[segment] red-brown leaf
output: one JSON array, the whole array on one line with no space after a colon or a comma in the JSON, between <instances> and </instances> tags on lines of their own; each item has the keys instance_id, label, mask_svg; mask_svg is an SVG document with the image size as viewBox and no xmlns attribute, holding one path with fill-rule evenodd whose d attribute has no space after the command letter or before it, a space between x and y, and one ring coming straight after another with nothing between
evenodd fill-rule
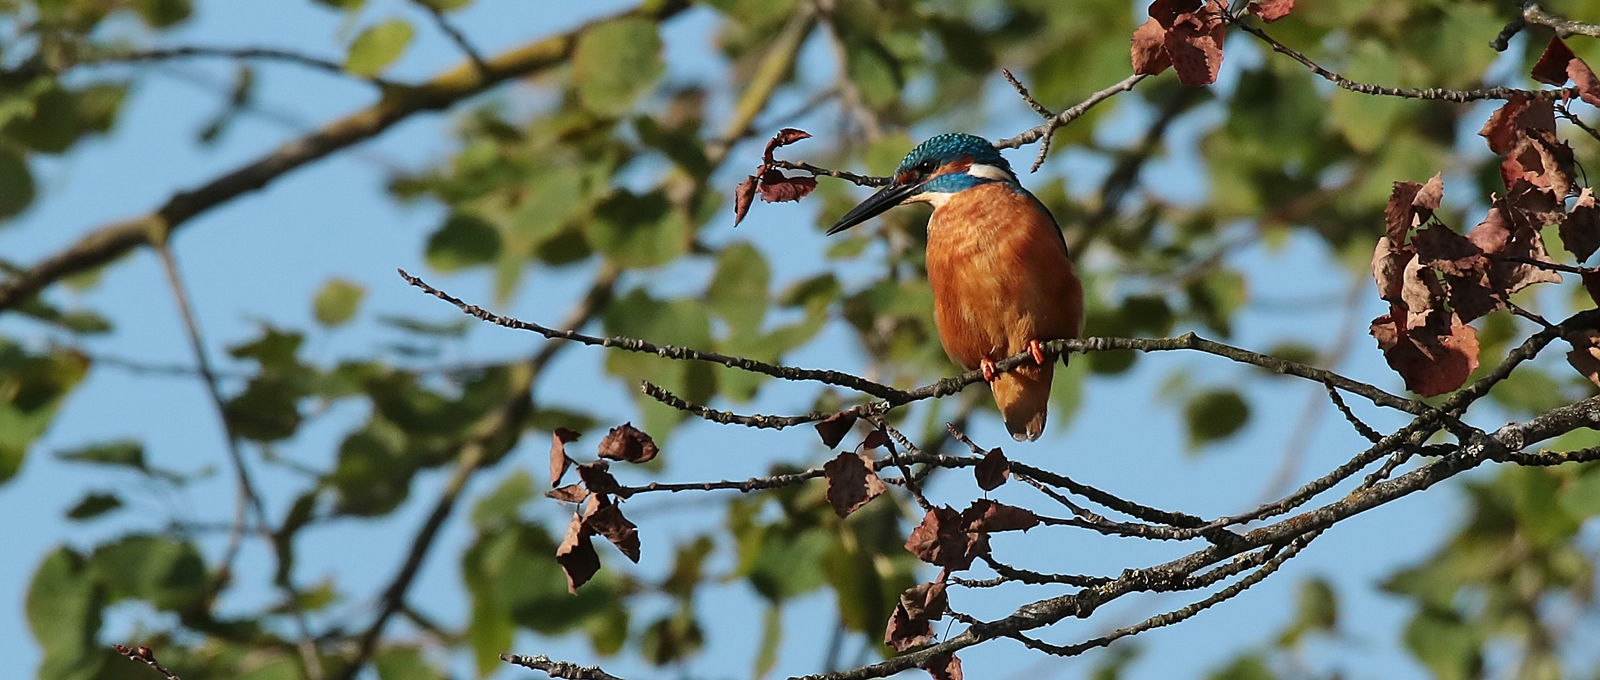
<instances>
[{"instance_id":1,"label":"red-brown leaf","mask_svg":"<svg viewBox=\"0 0 1600 680\"><path fill-rule=\"evenodd\" d=\"M945 580L938 580L926 583L921 583L903 592L900 596L899 603L911 618L935 621L943 617L948 605Z\"/></svg>"},{"instance_id":2,"label":"red-brown leaf","mask_svg":"<svg viewBox=\"0 0 1600 680\"><path fill-rule=\"evenodd\" d=\"M609 472L609 463L604 460L598 460L589 463L578 465L577 470L580 478L587 489L594 494L615 494L620 489L620 485Z\"/></svg>"},{"instance_id":3,"label":"red-brown leaf","mask_svg":"<svg viewBox=\"0 0 1600 680\"><path fill-rule=\"evenodd\" d=\"M1131 46L1131 60L1134 74L1156 75L1163 72L1171 66L1171 60L1166 51L1165 44L1166 29L1159 24L1156 19L1151 18L1132 33Z\"/></svg>"},{"instance_id":4,"label":"red-brown leaf","mask_svg":"<svg viewBox=\"0 0 1600 680\"><path fill-rule=\"evenodd\" d=\"M1560 237L1564 246L1580 263L1588 259L1600 246L1600 208L1597 208L1595 198L1591 189L1585 186L1581 192L1574 206L1563 219L1559 228Z\"/></svg>"},{"instance_id":5,"label":"red-brown leaf","mask_svg":"<svg viewBox=\"0 0 1600 680\"><path fill-rule=\"evenodd\" d=\"M1432 325L1436 332L1443 319L1445 293L1435 273L1421 263L1420 258L1414 257L1407 265L1404 271L1401 296L1402 306L1408 310L1405 328L1410 331L1417 331Z\"/></svg>"},{"instance_id":6,"label":"red-brown leaf","mask_svg":"<svg viewBox=\"0 0 1600 680\"><path fill-rule=\"evenodd\" d=\"M1393 302L1400 302L1405 266L1413 257L1412 247L1404 245L1397 246L1387 237L1380 237L1374 252L1372 263L1372 270L1380 298Z\"/></svg>"},{"instance_id":7,"label":"red-brown leaf","mask_svg":"<svg viewBox=\"0 0 1600 680\"><path fill-rule=\"evenodd\" d=\"M963 675L961 662L953 652L930 656L924 663L922 667L929 672L933 680L963 680Z\"/></svg>"},{"instance_id":8,"label":"red-brown leaf","mask_svg":"<svg viewBox=\"0 0 1600 680\"><path fill-rule=\"evenodd\" d=\"M1292 10L1294 5L1294 0L1262 0L1249 2L1246 7L1247 12L1258 16L1264 21L1270 23L1287 16Z\"/></svg>"},{"instance_id":9,"label":"red-brown leaf","mask_svg":"<svg viewBox=\"0 0 1600 680\"><path fill-rule=\"evenodd\" d=\"M798 201L816 189L817 183L816 178L807 176L787 177L775 168L769 168L762 173L759 180L759 191L763 202L777 202Z\"/></svg>"},{"instance_id":10,"label":"red-brown leaf","mask_svg":"<svg viewBox=\"0 0 1600 680\"><path fill-rule=\"evenodd\" d=\"M774 163L774 153L776 149L793 144L797 142L811 137L810 133L794 128L786 128L779 130L769 141L763 153L764 166Z\"/></svg>"},{"instance_id":11,"label":"red-brown leaf","mask_svg":"<svg viewBox=\"0 0 1600 680\"><path fill-rule=\"evenodd\" d=\"M1465 276L1472 272L1483 273L1489 264L1479 248L1464 236L1444 226L1433 224L1417 232L1413 239L1413 244L1421 261L1442 273L1455 276Z\"/></svg>"},{"instance_id":12,"label":"red-brown leaf","mask_svg":"<svg viewBox=\"0 0 1600 680\"><path fill-rule=\"evenodd\" d=\"M966 531L984 533L1010 531L1025 531L1038 525L1040 521L1037 515L1026 509L999 503L985 499L977 499L962 514L962 518L966 524Z\"/></svg>"},{"instance_id":13,"label":"red-brown leaf","mask_svg":"<svg viewBox=\"0 0 1600 680\"><path fill-rule=\"evenodd\" d=\"M1582 284L1592 300L1600 305L1600 272L1586 272L1580 275Z\"/></svg>"},{"instance_id":14,"label":"red-brown leaf","mask_svg":"<svg viewBox=\"0 0 1600 680\"><path fill-rule=\"evenodd\" d=\"M1194 13L1202 8L1203 0L1153 0L1148 10L1148 15L1155 20L1164 28L1170 28L1178 21L1180 16Z\"/></svg>"},{"instance_id":15,"label":"red-brown leaf","mask_svg":"<svg viewBox=\"0 0 1600 680\"><path fill-rule=\"evenodd\" d=\"M1553 36L1546 49L1531 71L1531 76L1537 81L1556 86L1564 85L1568 79L1567 69L1569 62L1576 58L1574 54L1559 36Z\"/></svg>"},{"instance_id":16,"label":"red-brown leaf","mask_svg":"<svg viewBox=\"0 0 1600 680\"><path fill-rule=\"evenodd\" d=\"M1405 242L1406 235L1415 222L1414 202L1424 185L1409 181L1394 182L1390 197L1385 209L1386 234L1392 244L1401 244Z\"/></svg>"},{"instance_id":17,"label":"red-brown leaf","mask_svg":"<svg viewBox=\"0 0 1600 680\"><path fill-rule=\"evenodd\" d=\"M581 516L574 515L565 537L556 552L556 560L566 574L570 593L575 594L578 588L592 578L600 569L599 559L590 539L592 534L585 530Z\"/></svg>"},{"instance_id":18,"label":"red-brown leaf","mask_svg":"<svg viewBox=\"0 0 1600 680\"><path fill-rule=\"evenodd\" d=\"M1564 337L1573 348L1567 353L1568 362L1571 366L1590 381L1600 387L1600 343L1600 331L1589 329L1583 329L1566 333Z\"/></svg>"},{"instance_id":19,"label":"red-brown leaf","mask_svg":"<svg viewBox=\"0 0 1600 680\"><path fill-rule=\"evenodd\" d=\"M1201 87L1215 82L1223 59L1222 44L1225 33L1225 24L1208 11L1179 15L1165 35L1164 46L1181 83L1190 87Z\"/></svg>"},{"instance_id":20,"label":"red-brown leaf","mask_svg":"<svg viewBox=\"0 0 1600 680\"><path fill-rule=\"evenodd\" d=\"M961 514L946 506L941 506L928 511L920 524L911 533L906 543L907 550L924 561L954 572L969 568L974 558L988 553L989 548L986 534L965 531L966 523Z\"/></svg>"},{"instance_id":21,"label":"red-brown leaf","mask_svg":"<svg viewBox=\"0 0 1600 680\"><path fill-rule=\"evenodd\" d=\"M1453 313L1449 317L1449 326L1442 332L1433 334L1426 331L1412 332L1396 321L1392 312L1374 320L1370 328L1391 367L1402 376L1408 389L1423 396L1436 396L1459 388L1477 367L1479 348L1475 329L1463 323Z\"/></svg>"},{"instance_id":22,"label":"red-brown leaf","mask_svg":"<svg viewBox=\"0 0 1600 680\"><path fill-rule=\"evenodd\" d=\"M591 498L582 520L583 528L589 532L603 536L620 550L631 562L638 563L640 556L640 543L636 526L624 516L619 506L598 496Z\"/></svg>"},{"instance_id":23,"label":"red-brown leaf","mask_svg":"<svg viewBox=\"0 0 1600 680\"><path fill-rule=\"evenodd\" d=\"M845 518L884 492L887 488L872 469L868 460L860 455L845 450L823 466L827 484L826 497L840 518Z\"/></svg>"},{"instance_id":24,"label":"red-brown leaf","mask_svg":"<svg viewBox=\"0 0 1600 680\"><path fill-rule=\"evenodd\" d=\"M578 440L581 434L573 430L564 427L560 427L555 429L552 435L552 444L549 455L549 465L552 488L559 486L562 478L572 462L570 458L565 455L564 444Z\"/></svg>"},{"instance_id":25,"label":"red-brown leaf","mask_svg":"<svg viewBox=\"0 0 1600 680\"><path fill-rule=\"evenodd\" d=\"M1484 137L1493 153L1503 156L1511 152L1525 134L1524 130L1546 130L1554 132L1556 128L1553 105L1548 99L1532 99L1516 93L1510 97L1505 105L1494 112L1478 134Z\"/></svg>"},{"instance_id":26,"label":"red-brown leaf","mask_svg":"<svg viewBox=\"0 0 1600 680\"><path fill-rule=\"evenodd\" d=\"M836 448L857 421L857 415L852 412L840 412L816 423L815 427L824 444L831 449Z\"/></svg>"},{"instance_id":27,"label":"red-brown leaf","mask_svg":"<svg viewBox=\"0 0 1600 680\"><path fill-rule=\"evenodd\" d=\"M911 617L904 607L897 604L886 627L884 644L900 652L925 644L933 639L932 625L928 620Z\"/></svg>"},{"instance_id":28,"label":"red-brown leaf","mask_svg":"<svg viewBox=\"0 0 1600 680\"><path fill-rule=\"evenodd\" d=\"M734 204L735 218L734 226L738 225L746 216L757 191L758 179L755 175L750 175L736 187Z\"/></svg>"},{"instance_id":29,"label":"red-brown leaf","mask_svg":"<svg viewBox=\"0 0 1600 680\"><path fill-rule=\"evenodd\" d=\"M573 484L556 488L546 492L546 496L563 502L580 503L584 502L591 495L588 490L577 484Z\"/></svg>"},{"instance_id":30,"label":"red-brown leaf","mask_svg":"<svg viewBox=\"0 0 1600 680\"><path fill-rule=\"evenodd\" d=\"M1574 83L1582 100L1594 106L1600 106L1600 80L1589 66L1580 58L1573 58L1567 65L1567 74Z\"/></svg>"},{"instance_id":31,"label":"red-brown leaf","mask_svg":"<svg viewBox=\"0 0 1600 680\"><path fill-rule=\"evenodd\" d=\"M881 430L871 430L863 439L859 447L864 450L872 450L878 448L887 448L891 451L894 451L893 443L888 434Z\"/></svg>"},{"instance_id":32,"label":"red-brown leaf","mask_svg":"<svg viewBox=\"0 0 1600 680\"><path fill-rule=\"evenodd\" d=\"M656 457L659 451L652 438L646 433L634 427L629 423L610 429L598 447L598 455L602 458L640 464L648 462Z\"/></svg>"},{"instance_id":33,"label":"red-brown leaf","mask_svg":"<svg viewBox=\"0 0 1600 680\"><path fill-rule=\"evenodd\" d=\"M974 468L974 473L978 486L985 491L991 491L1002 485L1010 478L1010 466L1009 461L1001 449L997 447L988 451Z\"/></svg>"}]
</instances>

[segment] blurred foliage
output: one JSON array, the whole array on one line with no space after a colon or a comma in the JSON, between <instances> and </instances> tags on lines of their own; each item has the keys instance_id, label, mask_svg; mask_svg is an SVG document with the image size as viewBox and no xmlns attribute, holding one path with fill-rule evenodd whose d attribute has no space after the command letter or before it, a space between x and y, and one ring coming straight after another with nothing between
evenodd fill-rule
<instances>
[{"instance_id":1,"label":"blurred foliage","mask_svg":"<svg viewBox=\"0 0 1600 680\"><path fill-rule=\"evenodd\" d=\"M923 253L926 211L897 210L829 245L826 262L798 281L775 281L769 256L744 239L706 238L707 224L728 217L725 140L787 123L777 101L817 100L823 126L802 153L822 165L884 174L924 132L982 128L999 105L1019 110L996 74L1005 65L1044 103L1059 109L1127 76L1134 15L1122 0L838 0L822 25L802 0L706 0L727 70L706 78L667 77L661 26L640 16L604 20L580 31L562 67L521 84L545 104L527 108L481 98L454 108L457 152L425 172L391 178L396 201L431 201L448 214L418 247L434 272L483 272L501 304L528 293L522 281L534 269L590 278L612 267L625 274L595 310L604 332L777 362L831 328L854 338L881 382L910 387L953 372L934 334ZM384 636L371 660L382 680L442 678L451 652L469 651L479 674L493 672L519 632L584 636L599 655L632 654L653 665L683 664L719 632L697 594L731 581L747 587L766 606L752 676L774 669L786 604L823 591L837 604L838 628L874 652L899 593L920 579L903 545L908 509L881 500L841 521L817 484L728 499L721 533L682 538L663 577L608 566L572 597L554 554L568 518L552 512L538 475L502 461L527 433L535 449L555 427L595 430L601 418L534 402L529 364L441 365L440 346L467 333L467 321L374 317L393 341L360 358L323 365L307 356L306 343L362 317L363 285L333 278L309 302L319 328L260 327L257 337L230 348L225 420L253 457L296 473L297 488L268 500L276 602L218 608L238 577L179 522L59 548L40 559L27 595L27 619L44 657L41 680L109 680L149 675L106 649L102 626L108 608L141 602L132 635L184 678L289 679L344 668L365 619L341 604L368 597L340 583L297 584L293 567L297 540L327 523L387 520L412 497L417 474L461 465L469 450L497 479L472 502L470 544L458 557L470 614L464 627L436 627L422 612L405 613L423 637ZM1090 335L1163 336L1192 329L1227 339L1258 293L1229 256L1243 246L1306 235L1363 278L1392 181L1424 179L1443 169L1479 184L1451 194L1450 224L1463 224L1453 205L1483 205L1501 180L1466 122L1474 107L1364 96L1330 88L1304 68L1234 34L1228 44L1229 79L1202 92L1182 89L1168 73L1102 105L1055 135L1053 158L1072 155L1126 170L1088 187L1061 176L1058 163L1024 180L1057 216L1084 269ZM1592 677L1594 669L1574 669L1553 601L1593 614L1594 557L1580 537L1600 508L1600 468L1506 469L1464 484L1469 519L1425 561L1388 579L1384 590L1415 608L1402 643L1436 678L1483 678L1495 657L1518 678ZM161 44L196 11L187 0L0 0L0 18L24 38L0 45L0 227L39 201L39 158L69 153L113 126L139 71L80 68L136 44ZM1509 2L1399 0L1392 2L1307 2L1270 28L1275 36L1352 79L1405 87L1477 87L1499 57L1485 46L1516 10ZM92 310L58 308L46 297L19 310L61 342L43 348L0 336L0 484L11 478L93 361L67 346L111 327ZM636 396L642 427L663 443L684 416L630 389L646 379L694 402L749 403L767 383L764 376L613 351L604 368ZM1222 680L1323 676L1301 664L1301 648L1347 634L1330 581L1307 579L1277 636L1207 675ZM77 522L120 516L143 495L167 493L209 473L154 469L138 441L110 441L58 453L59 460L124 472L126 485L85 495L66 511ZM428 17L420 10L380 15L363 0L315 0L345 21L343 68L360 79L381 75L400 59ZM1180 374L1169 380L1192 448L1220 442L1250 426L1256 374L1228 386L1193 386ZM1506 413L1524 417L1594 392L1582 379L1541 364L1522 369L1490 395ZM1125 379L1142 359L1133 353L1095 353L1057 374L1054 427L1063 429L1094 382ZM297 440L320 413L351 405L364 419L308 470L276 457L274 445ZM793 29L838 42L842 80L822 85L797 74L829 67L774 60ZM1186 154L1204 163L1204 195L1188 200L1138 179L1143 164ZM1485 368L1522 337L1508 312L1480 322ZM1142 125L1199 122L1193 146L1138 145ZM828 180L809 198L824 229L857 195ZM1121 642L1098 660L1092 678L1121 678L1140 658ZM1519 86L1546 35L1532 29L1504 72ZM213 139L248 98L252 73L241 69L236 90L202 140ZM310 659L298 647L300 618L313 620L328 639ZM925 421L938 426L964 408L993 409L987 400L946 400ZM1548 7L1577 20L1600 20L1600 6L1570 1ZM1272 351L1304 360L1319 350L1295 336ZM1578 161L1592 165L1600 145L1574 135ZM1579 55L1600 64L1600 41L1573 40ZM714 128L743 107L754 107L732 134ZM448 14L471 0L416 0ZM783 98L761 90L762 78L777 78ZM818 408L846 405L825 391Z\"/></svg>"}]
</instances>

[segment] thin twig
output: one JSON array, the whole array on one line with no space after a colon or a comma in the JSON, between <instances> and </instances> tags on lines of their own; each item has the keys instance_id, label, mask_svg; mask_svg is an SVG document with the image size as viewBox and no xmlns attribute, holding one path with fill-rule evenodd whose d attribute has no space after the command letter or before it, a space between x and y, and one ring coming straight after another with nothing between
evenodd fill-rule
<instances>
[{"instance_id":1,"label":"thin twig","mask_svg":"<svg viewBox=\"0 0 1600 680\"><path fill-rule=\"evenodd\" d=\"M426 0L415 0L415 2L427 11L432 17L437 27L451 39L468 58L476 68L481 76L486 79L492 79L494 75L493 67L485 60L481 53L471 43L466 37L446 16L443 10Z\"/></svg>"},{"instance_id":2,"label":"thin twig","mask_svg":"<svg viewBox=\"0 0 1600 680\"><path fill-rule=\"evenodd\" d=\"M296 64L336 75L365 81L381 87L398 87L396 83L375 76L369 77L356 76L345 69L343 65L335 61L284 49L263 47L233 48L202 46L181 46L124 52L90 53L81 58L79 63L86 64L136 63L192 58L223 58L243 60L260 60L279 61Z\"/></svg>"},{"instance_id":3,"label":"thin twig","mask_svg":"<svg viewBox=\"0 0 1600 680\"><path fill-rule=\"evenodd\" d=\"M551 677L566 680L623 680L604 671L598 666L582 666L571 662L554 660L544 655L536 655L528 656L508 653L500 656L501 661L543 672Z\"/></svg>"},{"instance_id":4,"label":"thin twig","mask_svg":"<svg viewBox=\"0 0 1600 680\"><path fill-rule=\"evenodd\" d=\"M1527 23L1545 26L1551 28L1561 37L1567 37L1573 35L1581 35L1593 38L1600 38L1600 25L1574 21L1550 14L1542 9L1537 2L1524 2L1521 18Z\"/></svg>"},{"instance_id":5,"label":"thin twig","mask_svg":"<svg viewBox=\"0 0 1600 680\"><path fill-rule=\"evenodd\" d=\"M1046 122L1017 135L994 142L994 147L1003 149L1017 148L1039 140L1051 134L1057 129L1084 115L1091 108L1116 94L1130 90L1148 76L1136 73L1111 86L1092 94L1082 102L1062 111Z\"/></svg>"},{"instance_id":6,"label":"thin twig","mask_svg":"<svg viewBox=\"0 0 1600 680\"><path fill-rule=\"evenodd\" d=\"M182 680L178 675L159 663L150 648L143 646L139 646L131 648L120 644L113 644L112 647L115 651L131 660L146 664L169 680Z\"/></svg>"}]
</instances>

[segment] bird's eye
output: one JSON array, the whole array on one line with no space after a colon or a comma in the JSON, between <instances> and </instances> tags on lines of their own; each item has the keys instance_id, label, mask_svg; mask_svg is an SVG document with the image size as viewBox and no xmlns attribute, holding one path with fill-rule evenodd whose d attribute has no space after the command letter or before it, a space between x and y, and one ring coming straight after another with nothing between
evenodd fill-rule
<instances>
[{"instance_id":1,"label":"bird's eye","mask_svg":"<svg viewBox=\"0 0 1600 680\"><path fill-rule=\"evenodd\" d=\"M917 170L924 173L929 173L936 169L936 163L933 159L929 159L923 161L916 166Z\"/></svg>"}]
</instances>

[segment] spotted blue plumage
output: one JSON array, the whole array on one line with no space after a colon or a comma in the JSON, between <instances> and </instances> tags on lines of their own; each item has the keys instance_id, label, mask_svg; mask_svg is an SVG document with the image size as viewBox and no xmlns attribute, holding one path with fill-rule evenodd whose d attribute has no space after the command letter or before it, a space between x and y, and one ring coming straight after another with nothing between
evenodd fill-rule
<instances>
[{"instance_id":1,"label":"spotted blue plumage","mask_svg":"<svg viewBox=\"0 0 1600 680\"><path fill-rule=\"evenodd\" d=\"M946 133L929 138L912 150L903 160L896 172L897 176L907 173L919 174L930 167L938 168L969 157L974 164L991 166L1002 169L1009 175L1013 174L1008 162L989 141L977 136L963 133ZM956 193L986 183L1000 181L1021 188L1015 181L977 176L963 172L954 172L937 176L925 183L917 193Z\"/></svg>"}]
</instances>

